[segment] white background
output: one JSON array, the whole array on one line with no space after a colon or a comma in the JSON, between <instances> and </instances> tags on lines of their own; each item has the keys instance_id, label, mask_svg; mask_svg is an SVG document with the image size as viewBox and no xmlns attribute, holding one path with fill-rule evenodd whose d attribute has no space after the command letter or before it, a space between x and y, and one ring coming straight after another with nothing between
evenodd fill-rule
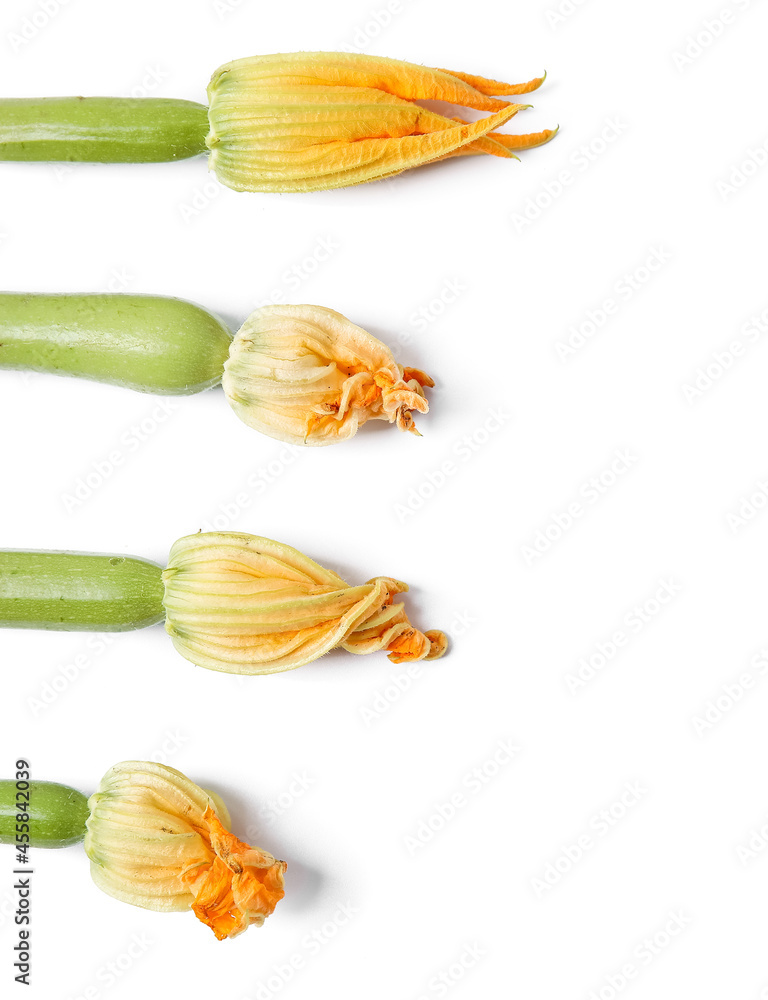
<instances>
[{"instance_id":1,"label":"white background","mask_svg":"<svg viewBox=\"0 0 768 1000\"><path fill-rule=\"evenodd\" d=\"M2 545L139 554L163 562L174 539L212 523L285 540L357 582L388 573L411 583L407 604L417 625L454 631L451 654L408 675L379 654L360 659L340 652L290 674L240 679L195 668L176 654L161 627L119 636L104 650L85 634L2 632L3 774L26 755L36 776L91 790L117 760L162 759L227 798L237 831L289 862L286 897L264 927L222 944L190 914L160 915L116 902L93 887L81 848L34 855L33 986L23 995L58 1000L168 996L396 998L745 998L768 997L768 836L767 733L766 617L768 354L752 315L768 320L764 236L768 192L764 4L588 0L558 10L554 2L402 0L380 32L372 19L386 0L310 3L53 0L24 45L14 39L42 3L5 0L0 21L0 91L7 96L144 93L203 101L208 76L224 61L253 53L347 47L517 81L549 70L548 80L511 132L563 125L556 141L513 162L477 157L420 170L392 182L312 196L235 195L208 177L203 159L153 166L0 165L0 284L9 290L155 292L194 299L236 324L273 295L335 307L395 347L401 361L430 371L438 383L420 440L381 425L340 446L292 454L238 422L219 391L177 400L170 415L151 397L76 380L2 372ZM11 849L0 856L0 978L4 995L23 991L12 982ZM103 464L116 449L123 460L76 506L65 499ZM557 351L593 315L582 347ZM438 813L455 795L461 804L447 822ZM336 246L323 263L314 256L323 240ZM621 475L610 473L617 452L629 456ZM616 307L604 323L596 313L609 298ZM134 427L152 429L136 448ZM454 472L436 489L444 461ZM355 911L341 927L339 905Z\"/></svg>"}]
</instances>

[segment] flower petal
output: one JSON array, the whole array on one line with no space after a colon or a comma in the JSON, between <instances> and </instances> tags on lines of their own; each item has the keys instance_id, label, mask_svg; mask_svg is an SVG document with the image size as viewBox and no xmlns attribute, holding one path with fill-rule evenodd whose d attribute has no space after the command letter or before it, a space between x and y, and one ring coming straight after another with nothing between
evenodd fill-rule
<instances>
[{"instance_id":1,"label":"flower petal","mask_svg":"<svg viewBox=\"0 0 768 1000\"><path fill-rule=\"evenodd\" d=\"M284 896L283 875L287 866L270 855L239 840L228 830L229 814L217 795L207 792L173 768L149 762L127 761L113 767L103 778L96 793L90 798L85 845L94 881L103 891L127 903L158 911L193 910L202 921L212 928L219 939L236 935L252 924L260 925Z\"/></svg>"},{"instance_id":2,"label":"flower petal","mask_svg":"<svg viewBox=\"0 0 768 1000\"><path fill-rule=\"evenodd\" d=\"M211 845L216 856L211 865L197 873L191 871L186 878L196 895L192 908L198 918L212 929L218 940L236 936L252 924L260 926L284 896L283 876L287 866L270 855L252 848L227 831L219 821L214 811L209 808L204 815L209 828Z\"/></svg>"},{"instance_id":3,"label":"flower petal","mask_svg":"<svg viewBox=\"0 0 768 1000\"><path fill-rule=\"evenodd\" d=\"M97 791L89 800L90 813L84 846L91 863L92 878L99 888L122 901L154 910L173 911L190 909L191 896L181 877L184 869L212 862L213 854L206 840L204 815L211 803L211 796L180 772L170 767L149 762L127 761L116 765L104 776ZM222 818L228 823L230 818L224 808Z\"/></svg>"},{"instance_id":4,"label":"flower petal","mask_svg":"<svg viewBox=\"0 0 768 1000\"><path fill-rule=\"evenodd\" d=\"M521 84L509 84L494 80L473 75L447 70L440 71L447 73L466 83L481 93L489 95L508 96L525 94L536 90L542 85L546 78L546 73L542 76Z\"/></svg>"},{"instance_id":5,"label":"flower petal","mask_svg":"<svg viewBox=\"0 0 768 1000\"><path fill-rule=\"evenodd\" d=\"M223 66L214 74L209 87L210 165L222 182L237 191L298 191L324 190L390 177L404 170L452 155L502 124L523 107L490 95L528 93L542 83L542 77L517 85L362 53L284 53L238 60ZM473 125L458 124L414 103L427 100L440 101L498 114ZM501 142L471 150L507 155Z\"/></svg>"},{"instance_id":6,"label":"flower petal","mask_svg":"<svg viewBox=\"0 0 768 1000\"><path fill-rule=\"evenodd\" d=\"M318 133L308 139L300 127L292 138L269 133L289 127L285 122L276 124L273 116L260 126L257 122L232 127L217 119L217 134L209 139L211 167L223 183L237 191L297 191L326 190L381 179L445 156L506 123L526 105L509 105L497 113L470 125L456 123L423 109L414 116L412 111L399 120L403 128L408 114L415 134L398 135L391 118L389 127L382 127L375 114L368 128L375 129L375 137L360 137L359 124L355 126L357 106L349 105L349 119L343 122L336 121L330 132L321 126ZM289 110L299 123L307 118L311 124L318 115L317 107L305 108L294 106ZM334 132L341 138L330 138Z\"/></svg>"},{"instance_id":7,"label":"flower petal","mask_svg":"<svg viewBox=\"0 0 768 1000\"><path fill-rule=\"evenodd\" d=\"M414 369L405 369L396 363L389 348L335 311L311 305L262 307L249 317L233 339L222 382L227 399L240 419L261 432L294 445L324 446L349 438L368 420L385 419L405 430L414 429L411 411L426 413L429 407L422 387L434 384L429 377Z\"/></svg>"},{"instance_id":8,"label":"flower petal","mask_svg":"<svg viewBox=\"0 0 768 1000\"><path fill-rule=\"evenodd\" d=\"M235 673L258 674L289 670L307 663L340 645L355 653L387 648L405 632L422 637L405 658L435 657L435 642L413 629L401 605L392 607L394 597L408 588L392 578L378 577L361 586L350 586L289 547L254 536L212 533L189 536L174 544L165 575L166 627L179 653L201 667ZM284 549L286 563L307 563L316 570L312 575L321 579L326 573L340 582L336 587L296 582L287 585L274 554L277 549Z\"/></svg>"},{"instance_id":9,"label":"flower petal","mask_svg":"<svg viewBox=\"0 0 768 1000\"><path fill-rule=\"evenodd\" d=\"M492 132L440 159L446 159L466 155L490 154L498 157L518 159L511 150L518 150L529 149L546 144L559 132L559 127L530 134L516 135ZM457 123L464 119L456 118Z\"/></svg>"},{"instance_id":10,"label":"flower petal","mask_svg":"<svg viewBox=\"0 0 768 1000\"><path fill-rule=\"evenodd\" d=\"M234 86L252 89L285 86L364 87L379 90L409 100L438 100L479 110L500 110L507 102L495 100L490 95L509 95L529 92L541 84L542 78L514 85L383 57L355 53L333 52L300 52L253 57L232 61L216 71L209 86L209 97L214 98L221 91Z\"/></svg>"}]
</instances>

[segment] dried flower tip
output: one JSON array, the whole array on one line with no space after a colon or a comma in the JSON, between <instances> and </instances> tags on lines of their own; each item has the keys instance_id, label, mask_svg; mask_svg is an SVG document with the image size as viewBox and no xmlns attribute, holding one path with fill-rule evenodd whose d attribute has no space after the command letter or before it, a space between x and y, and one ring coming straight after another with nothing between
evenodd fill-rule
<instances>
[{"instance_id":1,"label":"dried flower tip","mask_svg":"<svg viewBox=\"0 0 768 1000\"><path fill-rule=\"evenodd\" d=\"M221 382L233 410L246 424L272 437L294 445L327 445L350 438L368 419L386 420L418 435L411 411L425 413L429 410L423 388L435 385L430 377L419 370L400 366L384 344L334 310L310 305L287 306L266 306L251 314L234 338Z\"/></svg>"},{"instance_id":2,"label":"dried flower tip","mask_svg":"<svg viewBox=\"0 0 768 1000\"><path fill-rule=\"evenodd\" d=\"M389 177L416 166L466 152L484 152L503 157L514 155L498 137L482 140L528 105L513 104L490 95L519 95L537 89L544 77L517 85L381 57L343 52L301 52L240 59L227 64L215 72L208 89L210 130L207 140L211 167L222 182L235 190L293 192L337 188ZM433 100L493 113L472 125L445 117L415 103L422 100ZM542 132L533 137L518 137L517 149L547 141Z\"/></svg>"},{"instance_id":3,"label":"dried flower tip","mask_svg":"<svg viewBox=\"0 0 768 1000\"><path fill-rule=\"evenodd\" d=\"M408 589L406 585L391 578L377 577L360 586L350 586L340 577L289 546L253 535L211 532L188 536L174 543L164 575L165 587L166 628L179 652L194 663L210 669L243 674L273 673L303 666L339 646L355 654L386 650L395 663L441 657L448 647L444 633L436 631L423 633L411 626L402 604L394 603L394 597Z\"/></svg>"},{"instance_id":4,"label":"dried flower tip","mask_svg":"<svg viewBox=\"0 0 768 1000\"><path fill-rule=\"evenodd\" d=\"M107 772L89 803L90 812L84 846L91 863L91 874L98 887L113 897L136 906L159 911L192 910L202 922L209 926L219 940L236 936L252 924L260 926L284 894L283 877L287 864L239 840L229 831L230 817L222 801L214 793L206 792L175 769L157 763L128 761L116 765Z\"/></svg>"}]
</instances>

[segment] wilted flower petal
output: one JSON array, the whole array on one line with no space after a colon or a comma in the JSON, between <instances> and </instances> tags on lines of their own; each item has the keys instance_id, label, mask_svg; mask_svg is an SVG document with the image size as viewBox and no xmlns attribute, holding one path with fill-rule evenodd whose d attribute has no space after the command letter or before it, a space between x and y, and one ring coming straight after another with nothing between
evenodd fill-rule
<instances>
[{"instance_id":1,"label":"wilted flower petal","mask_svg":"<svg viewBox=\"0 0 768 1000\"><path fill-rule=\"evenodd\" d=\"M425 373L398 365L385 345L338 313L321 306L265 306L251 315L233 339L221 384L234 411L245 423L267 435L295 445L327 445L352 437L360 425L371 419L383 419L418 434L411 412L427 413L428 407L423 388L435 385Z\"/></svg>"},{"instance_id":2,"label":"wilted flower petal","mask_svg":"<svg viewBox=\"0 0 768 1000\"><path fill-rule=\"evenodd\" d=\"M165 585L166 628L179 652L195 664L215 670L245 674L263 674L287 670L309 663L339 645L355 654L387 649L393 662L436 658L444 654L448 643L442 631L420 632L411 625L401 604L393 604L395 597L409 588L392 578L378 577L361 586L350 586L340 577L289 546L260 537L246 534L212 532L188 536L174 543L164 575Z\"/></svg>"},{"instance_id":3,"label":"wilted flower petal","mask_svg":"<svg viewBox=\"0 0 768 1000\"><path fill-rule=\"evenodd\" d=\"M93 879L102 890L120 900L152 910L175 911L191 909L221 939L237 935L251 924L261 925L284 894L283 877L287 865L267 853L246 844L229 832L230 817L222 801L213 793L206 792L175 769L157 763L129 761L111 767L89 801L90 813L84 847L90 860Z\"/></svg>"}]
</instances>

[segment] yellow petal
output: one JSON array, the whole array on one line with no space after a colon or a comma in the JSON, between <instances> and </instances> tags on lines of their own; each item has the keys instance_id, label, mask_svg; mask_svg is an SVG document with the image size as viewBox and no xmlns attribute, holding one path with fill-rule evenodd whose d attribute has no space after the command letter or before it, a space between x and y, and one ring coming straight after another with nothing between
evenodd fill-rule
<instances>
[{"instance_id":1,"label":"yellow petal","mask_svg":"<svg viewBox=\"0 0 768 1000\"><path fill-rule=\"evenodd\" d=\"M291 547L252 535L213 532L187 536L174 544L164 576L165 588L166 628L179 652L197 665L216 670L244 674L272 673L302 666L338 646L360 653L386 649L405 659L434 658L446 650L443 633L421 633L410 624L401 605L393 605L394 598L408 587L390 578L379 577L354 587ZM402 637L406 632L413 637L406 650Z\"/></svg>"},{"instance_id":2,"label":"yellow petal","mask_svg":"<svg viewBox=\"0 0 768 1000\"><path fill-rule=\"evenodd\" d=\"M282 897L285 864L237 839L228 829L230 821L226 808L217 795L205 791L177 770L157 763L129 761L111 767L89 801L90 813L84 847L91 862L91 875L99 888L121 901L149 909L168 912L192 909L221 938L235 935L251 924L260 925Z\"/></svg>"},{"instance_id":3,"label":"yellow petal","mask_svg":"<svg viewBox=\"0 0 768 1000\"><path fill-rule=\"evenodd\" d=\"M233 339L221 383L234 411L246 424L270 436L295 445L323 446L350 438L368 420L386 420L404 430L416 431L411 413L429 411L423 388L434 385L432 379L416 369L406 369L399 365L385 345L335 311L317 306L266 306L252 314Z\"/></svg>"},{"instance_id":4,"label":"yellow petal","mask_svg":"<svg viewBox=\"0 0 768 1000\"><path fill-rule=\"evenodd\" d=\"M466 83L473 88L484 94L509 96L529 93L539 88L546 79L546 74L524 83L515 85L473 75L444 70L443 71Z\"/></svg>"},{"instance_id":5,"label":"yellow petal","mask_svg":"<svg viewBox=\"0 0 768 1000\"><path fill-rule=\"evenodd\" d=\"M468 145L462 147L450 154L445 158L477 154L488 154L500 157L515 158L513 150L521 150L534 148L546 144L559 132L559 127L538 132L520 135L514 135L492 132ZM458 118L454 120L461 123L462 119Z\"/></svg>"},{"instance_id":6,"label":"yellow petal","mask_svg":"<svg viewBox=\"0 0 768 1000\"><path fill-rule=\"evenodd\" d=\"M544 82L542 77L524 84L508 84L384 57L342 52L301 52L260 56L232 61L216 71L209 86L209 98L214 97L220 89L236 84L244 88L261 89L284 86L362 87L379 90L409 100L438 100L479 110L499 110L506 102L494 100L488 95L508 95L530 92Z\"/></svg>"},{"instance_id":7,"label":"yellow petal","mask_svg":"<svg viewBox=\"0 0 768 1000\"><path fill-rule=\"evenodd\" d=\"M506 123L524 106L511 105L502 111L469 125L449 124L442 130L425 134L412 134L397 138L379 137L347 139L344 125L337 125L338 137L321 143L305 142L288 144L276 139L252 139L233 131L228 138L220 136L211 147L211 167L222 182L236 190L288 192L322 190L355 185L390 176L443 157ZM349 120L351 129L354 118L353 108ZM298 116L301 109L294 109Z\"/></svg>"},{"instance_id":8,"label":"yellow petal","mask_svg":"<svg viewBox=\"0 0 768 1000\"><path fill-rule=\"evenodd\" d=\"M228 64L215 73L209 88L210 164L224 184L236 190L289 192L331 189L389 177L409 168L448 157L505 123L525 105L512 105L489 95L529 92L541 83L541 78L516 85L379 57L342 53L294 53L244 59ZM437 100L496 113L471 125L453 121L413 103L420 100ZM500 143L490 148L478 147L471 151L498 152Z\"/></svg>"}]
</instances>

